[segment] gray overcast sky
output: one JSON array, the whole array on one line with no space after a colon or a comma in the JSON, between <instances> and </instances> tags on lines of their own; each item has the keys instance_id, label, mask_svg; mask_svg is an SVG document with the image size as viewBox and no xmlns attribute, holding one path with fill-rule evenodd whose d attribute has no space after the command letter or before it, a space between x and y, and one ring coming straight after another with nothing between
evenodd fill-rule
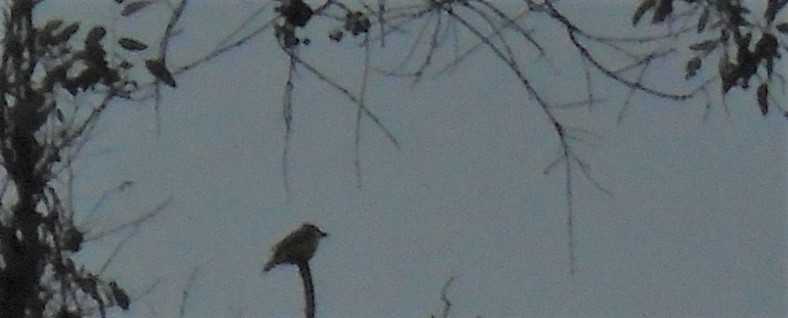
<instances>
[{"instance_id":1,"label":"gray overcast sky","mask_svg":"<svg viewBox=\"0 0 788 318\"><path fill-rule=\"evenodd\" d=\"M455 317L778 317L786 314L786 123L780 115L761 116L751 99L730 98L730 117L716 104L705 122L702 102L681 103L637 97L619 125L616 121L623 92L609 88L610 102L560 115L571 125L587 129L601 136L576 149L592 166L597 180L614 194L609 197L575 174L577 274L569 277L565 226L566 208L563 173L541 174L558 154L557 141L544 116L501 63L485 51L478 53L450 76L419 83L387 79L370 81L369 106L401 142L398 151L368 119L363 120L361 149L363 189L357 190L353 160L355 106L302 69L297 75L290 169L292 194L288 203L284 191L280 164L284 133L280 104L288 63L268 32L262 38L179 78L177 90L165 89L158 135L151 105L116 104L109 111L76 166L78 207L89 208L104 191L128 179L137 183L130 191L114 197L81 225L94 234L145 213L170 196L175 199L164 214L145 226L126 244L104 275L116 279L135 296L157 282L155 289L135 300L131 311L122 317L176 317L191 272L198 267L186 307L186 317L299 317L303 312L301 284L294 266L259 274L271 246L306 219L312 221L332 235L323 241L313 262L319 317L428 317L441 311L440 290L447 278L457 276L448 293ZM255 1L198 2L185 13L184 36L173 45L172 64L189 62L199 47L231 31L255 5ZM319 38L303 54L344 84L358 89L363 51L329 45ZM578 1L569 13L609 33L628 23L632 5L605 6ZM556 72L538 63L528 67L531 76L547 78L545 95L558 101L579 94L572 77L554 81ZM80 256L89 267L98 268L125 233L86 245ZM117 27L119 34L161 18L152 11ZM569 55L555 58L563 76L579 71ZM407 47L391 38L387 52L401 54Z\"/></svg>"}]
</instances>

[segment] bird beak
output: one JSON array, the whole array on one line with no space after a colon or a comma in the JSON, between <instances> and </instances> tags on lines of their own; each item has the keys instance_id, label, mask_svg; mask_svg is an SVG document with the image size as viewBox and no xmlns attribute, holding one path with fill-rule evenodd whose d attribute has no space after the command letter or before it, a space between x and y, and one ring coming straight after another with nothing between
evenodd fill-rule
<instances>
[{"instance_id":1,"label":"bird beak","mask_svg":"<svg viewBox=\"0 0 788 318\"><path fill-rule=\"evenodd\" d=\"M329 234L325 232L321 231L319 231L319 232L322 238L323 237L327 237Z\"/></svg>"}]
</instances>

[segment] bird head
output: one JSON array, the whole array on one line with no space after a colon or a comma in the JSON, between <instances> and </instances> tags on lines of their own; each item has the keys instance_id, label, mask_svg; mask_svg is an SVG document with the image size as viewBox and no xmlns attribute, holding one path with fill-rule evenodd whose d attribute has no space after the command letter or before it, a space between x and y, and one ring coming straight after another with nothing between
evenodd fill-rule
<instances>
[{"instance_id":1,"label":"bird head","mask_svg":"<svg viewBox=\"0 0 788 318\"><path fill-rule=\"evenodd\" d=\"M313 224L306 222L305 221L302 225L302 230L307 231L307 232L316 234L320 237L324 237L328 236L328 233L324 232L318 228L318 227Z\"/></svg>"}]
</instances>

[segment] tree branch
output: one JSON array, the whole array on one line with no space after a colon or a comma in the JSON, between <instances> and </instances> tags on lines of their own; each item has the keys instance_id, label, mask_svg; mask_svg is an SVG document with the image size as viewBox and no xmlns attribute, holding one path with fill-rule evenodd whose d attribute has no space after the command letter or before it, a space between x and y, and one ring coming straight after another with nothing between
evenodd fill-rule
<instances>
[{"instance_id":1,"label":"tree branch","mask_svg":"<svg viewBox=\"0 0 788 318\"><path fill-rule=\"evenodd\" d=\"M311 274L311 271L308 262L304 261L305 262L298 262L296 265L298 266L300 275L301 276L304 288L305 304L306 304L305 311L305 318L315 318L315 305L314 286Z\"/></svg>"}]
</instances>

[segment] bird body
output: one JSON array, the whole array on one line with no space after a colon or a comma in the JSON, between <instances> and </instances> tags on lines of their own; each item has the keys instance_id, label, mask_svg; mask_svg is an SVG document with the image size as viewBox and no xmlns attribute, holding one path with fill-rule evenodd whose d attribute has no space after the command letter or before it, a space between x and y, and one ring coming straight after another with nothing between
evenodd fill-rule
<instances>
[{"instance_id":1,"label":"bird body","mask_svg":"<svg viewBox=\"0 0 788 318\"><path fill-rule=\"evenodd\" d=\"M316 250L320 238L325 237L329 235L310 223L303 223L301 227L291 233L272 248L273 254L269 261L264 265L263 272L267 272L279 264L296 264L308 262L313 256Z\"/></svg>"}]
</instances>

